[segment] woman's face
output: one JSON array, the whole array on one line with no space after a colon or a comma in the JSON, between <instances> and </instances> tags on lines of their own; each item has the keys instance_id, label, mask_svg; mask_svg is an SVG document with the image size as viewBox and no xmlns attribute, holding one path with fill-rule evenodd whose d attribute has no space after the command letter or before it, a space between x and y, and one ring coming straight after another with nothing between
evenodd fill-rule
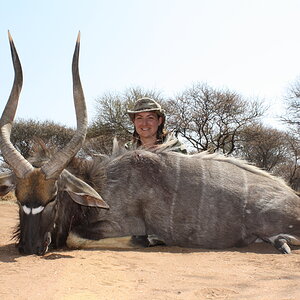
<instances>
[{"instance_id":1,"label":"woman's face","mask_svg":"<svg viewBox=\"0 0 300 300\"><path fill-rule=\"evenodd\" d=\"M135 114L135 117L133 121L136 131L139 135L142 140L151 138L155 137L156 139L156 134L159 126L161 125L162 121L162 117L160 117L154 112L143 112Z\"/></svg>"}]
</instances>

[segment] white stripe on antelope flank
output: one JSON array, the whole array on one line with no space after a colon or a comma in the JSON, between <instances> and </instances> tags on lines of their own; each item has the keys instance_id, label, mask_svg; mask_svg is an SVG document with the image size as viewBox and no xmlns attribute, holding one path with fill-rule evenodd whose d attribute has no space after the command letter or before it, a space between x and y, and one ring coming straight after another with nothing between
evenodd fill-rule
<instances>
[{"instance_id":1,"label":"white stripe on antelope flank","mask_svg":"<svg viewBox=\"0 0 300 300\"><path fill-rule=\"evenodd\" d=\"M170 214L170 233L173 241L174 239L174 234L173 221L175 205L177 198L177 194L179 185L180 177L180 173L181 169L180 164L181 157L179 155L176 159L175 163L176 167L175 179L175 183L172 200Z\"/></svg>"}]
</instances>

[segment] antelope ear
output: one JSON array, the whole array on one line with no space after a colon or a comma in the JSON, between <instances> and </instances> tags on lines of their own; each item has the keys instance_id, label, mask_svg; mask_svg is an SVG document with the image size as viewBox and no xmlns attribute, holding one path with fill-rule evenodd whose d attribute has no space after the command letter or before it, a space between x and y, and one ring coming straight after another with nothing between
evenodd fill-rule
<instances>
[{"instance_id":1,"label":"antelope ear","mask_svg":"<svg viewBox=\"0 0 300 300\"><path fill-rule=\"evenodd\" d=\"M7 194L15 188L15 174L10 171L11 172L4 173L0 175L0 196L3 196Z\"/></svg>"},{"instance_id":2,"label":"antelope ear","mask_svg":"<svg viewBox=\"0 0 300 300\"><path fill-rule=\"evenodd\" d=\"M63 190L69 194L73 201L81 205L86 206L96 207L108 209L109 207L108 205L96 191L89 185L66 170L63 170L60 176L62 180Z\"/></svg>"}]
</instances>

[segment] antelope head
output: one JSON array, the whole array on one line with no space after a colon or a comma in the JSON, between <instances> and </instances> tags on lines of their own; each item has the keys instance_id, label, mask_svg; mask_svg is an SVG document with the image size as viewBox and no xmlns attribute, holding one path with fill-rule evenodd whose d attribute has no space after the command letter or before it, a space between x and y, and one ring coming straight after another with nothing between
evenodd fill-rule
<instances>
[{"instance_id":1,"label":"antelope head","mask_svg":"<svg viewBox=\"0 0 300 300\"><path fill-rule=\"evenodd\" d=\"M17 107L23 80L22 69L16 49L10 33L8 31L11 52L15 75L12 89L8 100L0 120L0 147L3 157L12 170L10 173L3 174L0 178L0 195L4 195L14 188L19 208L19 215L20 221L18 233L18 241L17 245L20 253L42 255L46 252L51 241L51 233L55 224L55 220L57 212L57 204L60 199L59 195L63 192L68 192L71 198L76 202L85 205L89 205L103 207L107 207L98 194L89 186L64 170L66 166L79 150L85 139L87 128L87 111L82 87L80 79L78 66L80 42L80 32L78 35L72 62L73 94L77 123L77 129L73 137L65 147L57 152L43 165L39 168L35 167L18 152L10 141L10 135ZM95 201L91 204L91 199Z\"/></svg>"}]
</instances>

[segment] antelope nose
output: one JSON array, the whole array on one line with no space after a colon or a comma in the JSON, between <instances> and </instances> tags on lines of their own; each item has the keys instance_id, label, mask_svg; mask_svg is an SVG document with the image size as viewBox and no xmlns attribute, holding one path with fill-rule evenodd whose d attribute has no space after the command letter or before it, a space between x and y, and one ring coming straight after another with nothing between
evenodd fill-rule
<instances>
[{"instance_id":1,"label":"antelope nose","mask_svg":"<svg viewBox=\"0 0 300 300\"><path fill-rule=\"evenodd\" d=\"M44 255L45 253L46 252L44 247L43 246L39 246L38 248L37 246L36 253L39 257L40 256Z\"/></svg>"}]
</instances>

